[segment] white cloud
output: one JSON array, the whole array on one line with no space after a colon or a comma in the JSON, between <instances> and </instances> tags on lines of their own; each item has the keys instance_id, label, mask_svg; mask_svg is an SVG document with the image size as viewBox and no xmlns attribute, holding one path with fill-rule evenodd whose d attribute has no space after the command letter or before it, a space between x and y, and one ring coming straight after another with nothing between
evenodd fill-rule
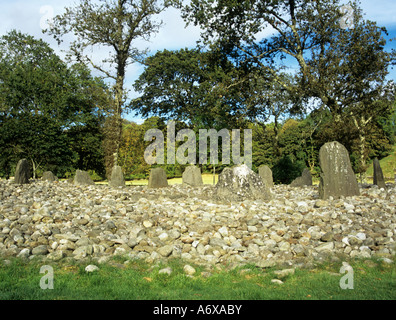
<instances>
[{"instance_id":1,"label":"white cloud","mask_svg":"<svg viewBox=\"0 0 396 320\"><path fill-rule=\"evenodd\" d=\"M174 8L170 8L163 12L160 16L160 18L163 22L163 26L156 35L152 38L150 48L153 51L161 50L165 49L172 50L178 49L184 47L193 47L196 45L196 41L200 38L200 30L198 27L190 26L186 27L185 23L181 16L180 10Z\"/></svg>"}]
</instances>

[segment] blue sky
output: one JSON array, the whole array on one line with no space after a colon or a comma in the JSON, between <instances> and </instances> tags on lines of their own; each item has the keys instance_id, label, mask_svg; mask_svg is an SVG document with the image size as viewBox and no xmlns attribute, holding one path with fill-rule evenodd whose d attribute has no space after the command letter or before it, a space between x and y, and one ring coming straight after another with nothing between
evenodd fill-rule
<instances>
[{"instance_id":1,"label":"blue sky","mask_svg":"<svg viewBox=\"0 0 396 320\"><path fill-rule=\"evenodd\" d=\"M77 0L0 0L0 35L5 34L12 29L16 29L42 39L49 43L54 50L63 58L64 54L61 50L67 49L67 46L58 47L57 43L48 35L42 33L42 28L46 26L46 20L50 17L64 12L64 8L72 6ZM200 36L200 32L199 28L191 26L186 28L178 10L170 9L161 14L159 18L165 23L157 35L151 39L150 43L143 42L135 44L141 48L149 48L151 54L163 49L174 50L187 47L194 47L196 42ZM378 25L387 27L389 35L386 40L396 38L396 0L361 0L361 5L366 19L377 21ZM132 90L132 85L144 69L141 65L135 64L128 68L126 76L126 87ZM396 80L396 69L392 69L388 77L390 79ZM132 115L127 115L125 118L139 122L142 120ZM388 42L387 49L396 48L396 41ZM99 58L105 56L106 52L99 52L95 51L95 58ZM131 98L137 95L133 91L130 94ZM342 1L344 4L348 1Z\"/></svg>"}]
</instances>

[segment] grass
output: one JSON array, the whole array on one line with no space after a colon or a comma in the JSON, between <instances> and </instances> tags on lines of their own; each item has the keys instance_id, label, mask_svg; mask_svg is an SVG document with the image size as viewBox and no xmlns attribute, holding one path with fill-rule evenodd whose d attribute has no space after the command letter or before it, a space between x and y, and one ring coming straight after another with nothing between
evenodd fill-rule
<instances>
[{"instance_id":1,"label":"grass","mask_svg":"<svg viewBox=\"0 0 396 320\"><path fill-rule=\"evenodd\" d=\"M184 262L180 260L169 260L168 264L151 266L143 262L133 261L125 265L122 258L118 257L108 263L99 265L99 270L88 274L84 267L89 264L64 263L52 264L54 272L54 289L40 289L40 279L45 275L40 273L40 267L45 263L35 262L28 262L18 259L12 259L10 265L0 265L0 300L148 300L302 300L396 300L396 282L395 263L389 264L376 260L364 261L357 260L350 263L354 270L354 289L342 290L339 285L342 274L338 274L342 262L321 264L313 269L296 269L295 273L282 279L283 284L270 283L276 276L274 272L277 268L262 269L249 265L230 270L223 269L210 271L210 277L206 276L204 267L194 266L198 272L192 277L188 277L183 271ZM173 271L171 275L159 274L159 270L169 265Z\"/></svg>"},{"instance_id":2,"label":"grass","mask_svg":"<svg viewBox=\"0 0 396 320\"><path fill-rule=\"evenodd\" d=\"M392 153L388 156L380 160L380 165L383 172L384 178L388 178L393 180L396 168L396 144L392 149ZM373 176L373 165L371 164L367 170L366 174L369 176Z\"/></svg>"},{"instance_id":3,"label":"grass","mask_svg":"<svg viewBox=\"0 0 396 320\"><path fill-rule=\"evenodd\" d=\"M134 180L126 181L126 185L144 186L148 184L148 179L137 179L139 180ZM206 184L213 185L213 175L211 174L202 174L203 183ZM178 184L182 184L182 178L180 177L176 178L168 179L168 184L171 185ZM107 181L99 181L101 182L96 182L96 184L107 184ZM215 183L217 183L218 179L218 174L216 174L215 177Z\"/></svg>"}]
</instances>

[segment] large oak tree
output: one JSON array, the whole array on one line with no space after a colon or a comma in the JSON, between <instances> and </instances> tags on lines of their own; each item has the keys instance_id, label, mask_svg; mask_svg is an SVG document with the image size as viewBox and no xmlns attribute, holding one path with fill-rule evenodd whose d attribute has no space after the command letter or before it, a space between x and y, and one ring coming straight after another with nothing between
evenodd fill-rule
<instances>
[{"instance_id":1,"label":"large oak tree","mask_svg":"<svg viewBox=\"0 0 396 320\"><path fill-rule=\"evenodd\" d=\"M90 64L96 69L103 73L105 77L113 80L114 86L114 106L113 115L109 119L107 137L105 145L106 159L106 167L109 175L113 164L117 164L122 127L121 115L124 110L126 98L125 76L128 65L132 63L141 61L146 51L139 48L136 42L149 39L151 35L157 32L162 22L155 21L154 17L171 5L177 5L178 0L120 0L116 1L106 0L93 1L89 0L82 0L73 7L68 7L64 14L56 16L48 32L61 42L65 35L70 34L75 38L70 46L70 55L79 60ZM111 50L103 61L97 62L90 52L104 47Z\"/></svg>"},{"instance_id":2,"label":"large oak tree","mask_svg":"<svg viewBox=\"0 0 396 320\"><path fill-rule=\"evenodd\" d=\"M392 61L392 55L384 50L386 41L383 36L386 32L385 28L381 28L374 22L364 20L358 1L354 1L351 5L353 23L344 25L345 12L341 10L341 4L339 0L324 1L320 0L192 0L190 4L184 8L184 17L188 23L199 25L204 31L202 35L203 43L210 47L216 47L239 68L247 70L237 81L241 84L240 88L250 96L262 96L262 92L251 83L261 83L254 78L259 77L263 81L275 83L295 96L310 99L316 99L318 108L328 108L336 122L344 121L345 117L352 119L359 131L361 148L361 166L365 167L365 136L368 127L374 118L373 114L388 112L381 107L391 104L375 102L379 100L392 101L392 94L387 89L386 76ZM281 78L285 68L293 64L297 64L297 73L298 81L288 82ZM268 30L273 32L271 36L265 37L259 35ZM258 104L249 106L248 111L262 105Z\"/></svg>"},{"instance_id":3,"label":"large oak tree","mask_svg":"<svg viewBox=\"0 0 396 320\"><path fill-rule=\"evenodd\" d=\"M105 84L99 79L92 77L86 66L79 64L69 66L57 56L47 43L31 36L13 30L0 38L0 164L7 177L10 173L10 168L21 158L25 157L29 159L32 165L34 175L38 169L49 169L54 170L59 174L64 173L74 165L78 165L82 169L94 169L100 171L102 166L100 160L103 156L100 149L95 148L101 140L101 127L103 120L104 109L108 101L108 96ZM84 142L89 139L89 143Z\"/></svg>"}]
</instances>

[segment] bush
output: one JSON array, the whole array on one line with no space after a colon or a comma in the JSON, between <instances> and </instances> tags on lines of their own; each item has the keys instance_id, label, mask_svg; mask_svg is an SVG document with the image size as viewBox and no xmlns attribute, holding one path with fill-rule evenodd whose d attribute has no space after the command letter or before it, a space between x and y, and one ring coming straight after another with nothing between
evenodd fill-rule
<instances>
[{"instance_id":1,"label":"bush","mask_svg":"<svg viewBox=\"0 0 396 320\"><path fill-rule=\"evenodd\" d=\"M302 172L306 166L304 162L300 160L293 162L289 156L283 156L275 165L272 169L274 183L279 184L289 184L297 177L301 176Z\"/></svg>"}]
</instances>

